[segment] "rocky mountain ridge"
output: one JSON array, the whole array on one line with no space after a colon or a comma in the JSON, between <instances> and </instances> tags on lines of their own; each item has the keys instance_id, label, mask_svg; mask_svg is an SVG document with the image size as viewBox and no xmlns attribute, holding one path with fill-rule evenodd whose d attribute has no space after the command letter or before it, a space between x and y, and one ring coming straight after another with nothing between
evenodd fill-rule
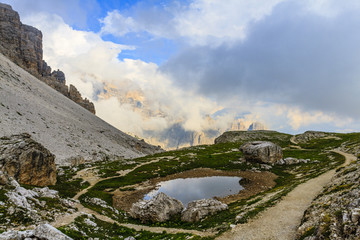
<instances>
[{"instance_id":1,"label":"rocky mountain ridge","mask_svg":"<svg viewBox=\"0 0 360 240\"><path fill-rule=\"evenodd\" d=\"M92 161L101 160L105 158L114 158L119 157L128 158L132 158L154 153L162 150L160 148L150 145L142 141L128 135L115 128L41 81L0 54L0 91L1 95L0 104L0 136L10 136L16 134L29 133L33 139L41 144L57 157L55 159L56 164L64 165L68 165L74 162L74 158L81 160Z\"/></svg>"},{"instance_id":2,"label":"rocky mountain ridge","mask_svg":"<svg viewBox=\"0 0 360 240\"><path fill-rule=\"evenodd\" d=\"M68 87L66 84L65 74L60 70L52 71L51 67L43 60L42 37L41 31L31 26L23 24L20 20L19 14L15 11L14 11L10 5L0 3L0 52L2 53L15 63L36 77L86 109L95 114L95 109L94 104L87 99L83 99L80 93L75 86L71 85Z\"/></svg>"}]
</instances>

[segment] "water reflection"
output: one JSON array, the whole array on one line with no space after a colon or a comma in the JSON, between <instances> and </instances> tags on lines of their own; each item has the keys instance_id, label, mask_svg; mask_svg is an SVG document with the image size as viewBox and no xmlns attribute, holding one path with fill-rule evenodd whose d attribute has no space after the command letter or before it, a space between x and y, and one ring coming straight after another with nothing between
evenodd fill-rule
<instances>
[{"instance_id":1,"label":"water reflection","mask_svg":"<svg viewBox=\"0 0 360 240\"><path fill-rule=\"evenodd\" d=\"M162 192L174 198L179 200L186 206L190 201L202 199L206 199L211 198L215 196L220 197L224 197L232 194L236 194L244 188L239 184L240 177L216 176L211 177L193 178L182 179L182 178L161 182L157 185L156 189L147 194L144 199L148 200L155 196L157 193Z\"/></svg>"}]
</instances>

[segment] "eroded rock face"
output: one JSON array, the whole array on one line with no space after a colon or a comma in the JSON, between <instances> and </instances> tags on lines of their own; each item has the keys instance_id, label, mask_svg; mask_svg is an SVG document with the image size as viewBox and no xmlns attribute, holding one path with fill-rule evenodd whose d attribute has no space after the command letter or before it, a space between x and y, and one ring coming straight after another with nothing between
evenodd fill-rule
<instances>
[{"instance_id":1,"label":"eroded rock face","mask_svg":"<svg viewBox=\"0 0 360 240\"><path fill-rule=\"evenodd\" d=\"M19 183L38 186L54 185L56 182L56 174L55 157L53 154L40 144L31 139L29 134L24 133L19 135L14 135L10 137L2 137L0 140L0 170L2 173L15 178Z\"/></svg>"},{"instance_id":2,"label":"eroded rock face","mask_svg":"<svg viewBox=\"0 0 360 240\"><path fill-rule=\"evenodd\" d=\"M173 216L180 213L184 209L183 204L179 200L172 198L161 192L150 200L143 200L133 204L132 208L130 210L130 214L133 218L137 218L144 222L163 222L169 220Z\"/></svg>"},{"instance_id":3,"label":"eroded rock face","mask_svg":"<svg viewBox=\"0 0 360 240\"><path fill-rule=\"evenodd\" d=\"M240 149L243 153L247 161L253 161L263 163L275 163L281 160L283 155L281 147L271 142L263 141L252 141L254 142L250 142L243 144L240 148Z\"/></svg>"},{"instance_id":4,"label":"eroded rock face","mask_svg":"<svg viewBox=\"0 0 360 240\"><path fill-rule=\"evenodd\" d=\"M0 234L0 240L14 240L14 239L18 240L33 239L54 240L71 240L73 239L69 237L64 234L63 233L52 226L48 224L42 224L44 225L40 225L33 230L19 231L11 230Z\"/></svg>"},{"instance_id":5,"label":"eroded rock face","mask_svg":"<svg viewBox=\"0 0 360 240\"><path fill-rule=\"evenodd\" d=\"M222 211L228 209L227 205L217 200L213 199L201 199L203 200L198 200L190 202L187 207L186 209L182 214L182 218L181 216L182 221L191 222L195 222L199 221L206 216L215 214L217 212Z\"/></svg>"},{"instance_id":6,"label":"eroded rock face","mask_svg":"<svg viewBox=\"0 0 360 240\"><path fill-rule=\"evenodd\" d=\"M314 139L323 138L329 136L331 136L331 133L322 132L318 131L307 131L302 134L297 135L293 137L294 142L301 143L305 143Z\"/></svg>"},{"instance_id":7,"label":"eroded rock face","mask_svg":"<svg viewBox=\"0 0 360 240\"><path fill-rule=\"evenodd\" d=\"M14 11L10 5L4 4L0 4L0 52L2 53L15 63L29 72L50 86L71 99L91 112L95 114L94 104L87 99L83 99L77 89L73 86L69 89L66 84L65 74L59 70L51 72L51 67L43 60L42 37L43 37L41 31L33 27L21 23L19 15L16 11ZM75 92L77 96L73 96Z\"/></svg>"}]
</instances>

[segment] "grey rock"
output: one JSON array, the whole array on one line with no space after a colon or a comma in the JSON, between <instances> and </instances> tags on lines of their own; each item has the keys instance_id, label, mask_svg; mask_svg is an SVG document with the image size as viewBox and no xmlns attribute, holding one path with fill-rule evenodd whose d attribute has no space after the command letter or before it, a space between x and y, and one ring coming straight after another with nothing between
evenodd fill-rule
<instances>
[{"instance_id":1,"label":"grey rock","mask_svg":"<svg viewBox=\"0 0 360 240\"><path fill-rule=\"evenodd\" d=\"M271 142L263 141L252 141L254 142L249 142L244 144L240 146L240 150L243 152L244 156L247 161L253 161L263 163L275 163L282 159L282 151L281 147Z\"/></svg>"},{"instance_id":2,"label":"grey rock","mask_svg":"<svg viewBox=\"0 0 360 240\"><path fill-rule=\"evenodd\" d=\"M299 228L296 239L300 239L305 234L309 235L308 229L313 228L312 234L309 239L343 239L356 240L360 239L360 224L359 220L360 210L360 200L360 186L357 184L360 177L360 162L354 162L337 172L330 183L325 187L322 193L316 197L309 208L305 212ZM327 231L324 231L324 226L330 226Z\"/></svg>"},{"instance_id":3,"label":"grey rock","mask_svg":"<svg viewBox=\"0 0 360 240\"><path fill-rule=\"evenodd\" d=\"M356 208L352 211L351 216L351 221L356 224L359 222L360 214L360 208Z\"/></svg>"},{"instance_id":4,"label":"grey rock","mask_svg":"<svg viewBox=\"0 0 360 240\"><path fill-rule=\"evenodd\" d=\"M276 164L281 165L290 165L302 163L307 163L311 160L309 159L299 159L291 157L287 157L289 158L281 159L280 160L276 162Z\"/></svg>"},{"instance_id":5,"label":"grey rock","mask_svg":"<svg viewBox=\"0 0 360 240\"><path fill-rule=\"evenodd\" d=\"M198 200L190 202L187 207L183 212L181 217L182 221L191 222L196 222L209 215L215 214L217 212L222 211L228 209L227 205L217 200L213 199L201 199L203 200Z\"/></svg>"},{"instance_id":6,"label":"grey rock","mask_svg":"<svg viewBox=\"0 0 360 240\"><path fill-rule=\"evenodd\" d=\"M48 187L43 187L45 188L34 188L33 191L37 193L40 196L38 197L54 198L59 198L58 191L49 189Z\"/></svg>"},{"instance_id":7,"label":"grey rock","mask_svg":"<svg viewBox=\"0 0 360 240\"><path fill-rule=\"evenodd\" d=\"M32 230L20 231L10 230L1 234L0 235L0 240L17 240L30 239L34 239L31 237L34 237L34 232Z\"/></svg>"},{"instance_id":8,"label":"grey rock","mask_svg":"<svg viewBox=\"0 0 360 240\"><path fill-rule=\"evenodd\" d=\"M156 222L163 222L169 220L173 216L180 213L184 209L183 204L179 200L172 198L161 192L149 200L142 200L136 203L134 203L130 210L130 214L133 218L137 218L144 222L149 222L147 221Z\"/></svg>"},{"instance_id":9,"label":"grey rock","mask_svg":"<svg viewBox=\"0 0 360 240\"><path fill-rule=\"evenodd\" d=\"M275 139L282 141L285 141L289 139L289 135L288 134L280 133L275 131L265 130L257 130L255 131L229 131L225 132L215 139L215 144L221 143L232 142L240 142L255 141L259 140L266 141L271 141Z\"/></svg>"},{"instance_id":10,"label":"grey rock","mask_svg":"<svg viewBox=\"0 0 360 240\"><path fill-rule=\"evenodd\" d=\"M53 185L56 183L56 177L55 156L42 145L34 141L28 133L24 133L22 134L14 135L0 138L0 163L2 167L1 171L14 178L20 183L24 184L40 186Z\"/></svg>"},{"instance_id":11,"label":"grey rock","mask_svg":"<svg viewBox=\"0 0 360 240\"><path fill-rule=\"evenodd\" d=\"M131 236L124 239L125 240L137 240L133 237Z\"/></svg>"},{"instance_id":12,"label":"grey rock","mask_svg":"<svg viewBox=\"0 0 360 240\"><path fill-rule=\"evenodd\" d=\"M7 174L0 170L0 185L9 185L10 183L9 176Z\"/></svg>"},{"instance_id":13,"label":"grey rock","mask_svg":"<svg viewBox=\"0 0 360 240\"><path fill-rule=\"evenodd\" d=\"M67 236L57 229L52 226L48 224L44 224L39 226L34 230L34 236L35 236L41 239L52 240L71 240L73 239Z\"/></svg>"},{"instance_id":14,"label":"grey rock","mask_svg":"<svg viewBox=\"0 0 360 240\"><path fill-rule=\"evenodd\" d=\"M297 143L305 143L311 140L321 138L322 138L333 135L330 133L323 132L317 131L307 131L302 134L297 135L292 138L293 141Z\"/></svg>"},{"instance_id":15,"label":"grey rock","mask_svg":"<svg viewBox=\"0 0 360 240\"><path fill-rule=\"evenodd\" d=\"M24 188L19 186L20 187L17 187L13 190L8 192L5 194L9 199L9 201L13 203L16 207L20 207L25 209L30 210L32 209L31 205L28 201L28 199L38 203L38 200L34 198L38 197L38 194L35 192L31 190L28 190Z\"/></svg>"}]
</instances>

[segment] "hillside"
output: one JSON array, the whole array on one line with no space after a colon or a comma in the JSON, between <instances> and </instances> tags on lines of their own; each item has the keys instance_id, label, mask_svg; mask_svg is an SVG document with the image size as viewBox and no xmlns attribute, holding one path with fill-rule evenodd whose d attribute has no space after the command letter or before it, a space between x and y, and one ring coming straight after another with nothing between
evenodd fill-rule
<instances>
[{"instance_id":1,"label":"hillside","mask_svg":"<svg viewBox=\"0 0 360 240\"><path fill-rule=\"evenodd\" d=\"M110 125L82 107L36 78L0 54L0 136L22 133L25 132L31 134L34 139L42 144L54 154L56 155L56 163L60 165L69 164L71 157L81 156L88 160L99 160L107 156L121 156L125 158L132 158L141 156L159 151L159 148L155 147L144 142L129 136Z\"/></svg>"},{"instance_id":2,"label":"hillside","mask_svg":"<svg viewBox=\"0 0 360 240\"><path fill-rule=\"evenodd\" d=\"M0 202L0 211L14 227L41 223L45 220L74 239L93 238L110 239L119 235L133 237L138 239L264 239L271 236L275 239L304 239L308 236L314 236L317 240L343 230L342 236L358 237L358 217L357 184L352 184L358 177L358 168L354 162L348 167L344 167L355 159L360 140L360 133L341 134L335 133L314 134L314 132L297 135L295 139L304 139L299 144L294 141L294 136L273 131L245 132L250 139L236 140L232 139L216 144L198 146L165 152L134 159L130 162L121 160L100 162L72 167L59 167L59 175L55 186L49 187L58 191L55 200L44 199L50 204L44 211L53 212L54 216L20 221L7 210L15 207L19 213L26 214L28 210L20 209L9 200L7 192L15 191L10 187L0 187ZM228 209L206 217L198 222L185 222L178 214L166 222L143 222L129 216L129 208L160 182L180 178L197 178L208 176L239 176L245 179L239 183L246 189L225 197L215 197L227 205ZM243 143L265 139L278 144L281 148L286 163L266 164L246 160L239 148ZM0 221L0 231L12 229L8 224ZM322 194L320 189L329 184ZM73 205L64 206L65 201ZM39 208L36 204L31 209ZM340 213L344 220L340 221ZM166 209L160 208L160 213ZM37 189L37 192L46 191ZM342 196L348 196L345 200Z\"/></svg>"}]
</instances>

